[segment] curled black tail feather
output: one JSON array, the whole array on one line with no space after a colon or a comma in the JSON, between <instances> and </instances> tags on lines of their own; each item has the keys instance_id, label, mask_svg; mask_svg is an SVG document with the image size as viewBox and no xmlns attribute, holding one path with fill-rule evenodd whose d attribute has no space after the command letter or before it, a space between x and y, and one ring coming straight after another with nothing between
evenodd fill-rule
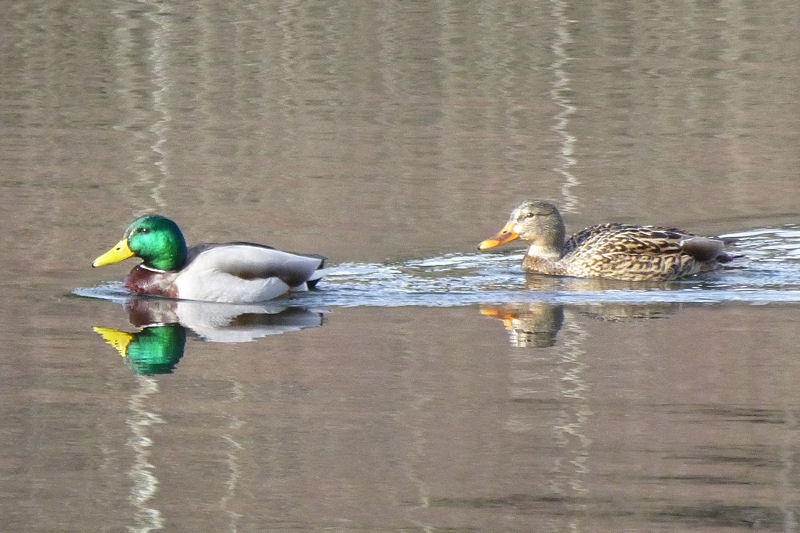
<instances>
[{"instance_id":1,"label":"curled black tail feather","mask_svg":"<svg viewBox=\"0 0 800 533\"><path fill-rule=\"evenodd\" d=\"M310 257L320 258L320 263L316 270L322 270L325 265L326 257L320 255L314 254L304 254ZM316 279L308 280L306 283L308 289L314 289L318 283L322 279L321 277Z\"/></svg>"}]
</instances>

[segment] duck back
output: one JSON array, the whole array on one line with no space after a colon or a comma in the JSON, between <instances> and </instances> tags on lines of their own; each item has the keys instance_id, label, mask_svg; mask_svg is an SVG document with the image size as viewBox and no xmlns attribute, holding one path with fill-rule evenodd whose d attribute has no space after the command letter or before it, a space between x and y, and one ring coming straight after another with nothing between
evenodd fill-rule
<instances>
[{"instance_id":1,"label":"duck back","mask_svg":"<svg viewBox=\"0 0 800 533\"><path fill-rule=\"evenodd\" d=\"M566 275L585 277L598 277L630 281L676 279L716 268L718 259L724 259L723 242L715 239L697 236L672 228L618 224L603 224L589 227L571 236L565 244L564 253L560 262Z\"/></svg>"}]
</instances>

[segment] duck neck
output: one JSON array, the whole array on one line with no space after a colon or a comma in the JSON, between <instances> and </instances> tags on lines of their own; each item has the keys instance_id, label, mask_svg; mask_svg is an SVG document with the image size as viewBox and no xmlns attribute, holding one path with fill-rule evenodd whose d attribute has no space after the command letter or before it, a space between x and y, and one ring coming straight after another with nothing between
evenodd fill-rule
<instances>
[{"instance_id":1,"label":"duck neck","mask_svg":"<svg viewBox=\"0 0 800 533\"><path fill-rule=\"evenodd\" d=\"M527 256L538 260L549 261L557 261L562 257L561 248L550 244L550 246L537 244L532 244L528 249Z\"/></svg>"},{"instance_id":2,"label":"duck neck","mask_svg":"<svg viewBox=\"0 0 800 533\"><path fill-rule=\"evenodd\" d=\"M563 267L558 262L559 258L554 256L549 257L545 257L538 255L533 255L529 254L524 258L523 265L524 269L530 272L553 275L558 275L562 274Z\"/></svg>"},{"instance_id":3,"label":"duck neck","mask_svg":"<svg viewBox=\"0 0 800 533\"><path fill-rule=\"evenodd\" d=\"M144 260L144 266L151 269L163 271L176 271L182 269L186 264L188 252L184 237L179 233L160 235L158 239L141 247L140 251L138 255Z\"/></svg>"},{"instance_id":4,"label":"duck neck","mask_svg":"<svg viewBox=\"0 0 800 533\"><path fill-rule=\"evenodd\" d=\"M540 258L544 260L557 261L562 258L565 242L566 231L563 221L556 211L555 216L550 217L547 224L543 228L527 238L530 244L527 254L530 257Z\"/></svg>"},{"instance_id":5,"label":"duck neck","mask_svg":"<svg viewBox=\"0 0 800 533\"><path fill-rule=\"evenodd\" d=\"M185 264L187 255L185 243L183 247L179 247L166 254L160 255L145 261L144 266L154 270L167 271L176 271L181 269Z\"/></svg>"},{"instance_id":6,"label":"duck neck","mask_svg":"<svg viewBox=\"0 0 800 533\"><path fill-rule=\"evenodd\" d=\"M524 262L524 268L530 271L548 274L559 274L559 262L562 257L564 238L563 225L561 230L547 235L532 242L527 252Z\"/></svg>"}]
</instances>

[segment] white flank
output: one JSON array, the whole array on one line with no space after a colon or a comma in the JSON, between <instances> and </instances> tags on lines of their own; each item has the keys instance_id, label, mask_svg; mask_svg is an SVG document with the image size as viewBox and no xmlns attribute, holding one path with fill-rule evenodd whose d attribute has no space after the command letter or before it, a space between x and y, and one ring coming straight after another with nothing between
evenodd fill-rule
<instances>
[{"instance_id":1,"label":"white flank","mask_svg":"<svg viewBox=\"0 0 800 533\"><path fill-rule=\"evenodd\" d=\"M175 283L178 289L179 298L184 299L236 303L250 303L261 302L279 297L289 291L291 286L277 276L262 278L251 275L240 277L241 272L255 273L266 271L279 272L281 278L293 280L292 286L303 286L307 280L312 279L321 261L319 258L302 256L267 248L243 245L223 245L206 250L198 255L178 277Z\"/></svg>"}]
</instances>

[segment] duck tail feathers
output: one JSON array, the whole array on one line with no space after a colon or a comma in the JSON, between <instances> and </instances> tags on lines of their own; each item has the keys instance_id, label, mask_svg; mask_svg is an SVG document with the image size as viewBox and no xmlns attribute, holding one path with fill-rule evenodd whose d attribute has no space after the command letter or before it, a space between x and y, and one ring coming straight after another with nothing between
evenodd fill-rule
<instances>
[{"instance_id":1,"label":"duck tail feathers","mask_svg":"<svg viewBox=\"0 0 800 533\"><path fill-rule=\"evenodd\" d=\"M705 237L691 237L681 242L682 250L696 259L697 261L704 262L715 260L722 262L730 261L730 256L724 252L725 243L721 240Z\"/></svg>"},{"instance_id":2,"label":"duck tail feathers","mask_svg":"<svg viewBox=\"0 0 800 533\"><path fill-rule=\"evenodd\" d=\"M333 269L329 268L324 268L325 260L326 258L320 256L322 260L318 268L314 271L306 282L307 289L314 289L320 280L329 273Z\"/></svg>"}]
</instances>

